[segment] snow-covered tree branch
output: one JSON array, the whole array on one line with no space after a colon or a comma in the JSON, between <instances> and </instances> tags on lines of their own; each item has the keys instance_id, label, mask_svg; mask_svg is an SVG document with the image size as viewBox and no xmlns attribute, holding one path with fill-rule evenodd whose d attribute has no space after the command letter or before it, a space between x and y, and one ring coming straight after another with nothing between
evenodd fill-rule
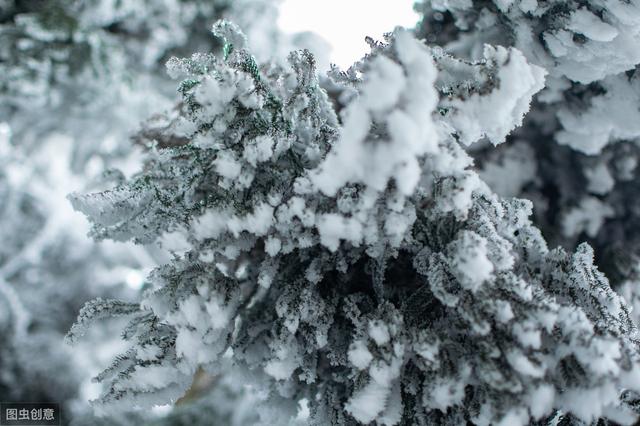
<instances>
[{"instance_id":1,"label":"snow-covered tree branch","mask_svg":"<svg viewBox=\"0 0 640 426\"><path fill-rule=\"evenodd\" d=\"M636 206L640 97L640 4L633 1L418 1L414 7L421 17L415 28L392 28L379 40L367 36L368 52L348 69L326 68L325 44L312 36L287 36L276 27L277 4L268 0L54 1L46 3L0 0L0 133L0 337L0 400L62 402L72 424L393 425L549 425L634 424L640 413L640 350L635 307L640 308L640 209Z\"/></svg>"}]
</instances>

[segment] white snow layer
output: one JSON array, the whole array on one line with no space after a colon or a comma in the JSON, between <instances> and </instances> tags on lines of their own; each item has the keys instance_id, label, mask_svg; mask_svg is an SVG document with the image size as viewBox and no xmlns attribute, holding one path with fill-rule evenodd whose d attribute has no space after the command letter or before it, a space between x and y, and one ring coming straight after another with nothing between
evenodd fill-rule
<instances>
[{"instance_id":1,"label":"white snow layer","mask_svg":"<svg viewBox=\"0 0 640 426\"><path fill-rule=\"evenodd\" d=\"M402 66L383 56L374 59L360 90L360 96L347 106L344 112L344 125L339 139L329 154L312 177L313 184L327 195L334 196L338 189L348 183L362 183L378 191L384 190L392 177L402 194L409 195L414 191L420 177L418 157L437 149L437 135L435 125L430 117L439 99L433 85L437 71L428 49L406 32L396 32L396 43L398 56L408 75L405 76ZM390 141L368 141L372 121L386 123L390 136Z\"/></svg>"},{"instance_id":2,"label":"white snow layer","mask_svg":"<svg viewBox=\"0 0 640 426\"><path fill-rule=\"evenodd\" d=\"M528 112L533 95L544 87L546 71L542 68L528 63L525 57L519 50L512 48L507 49L501 46L495 47L485 44L484 57L487 62L498 67L496 87L487 94L481 94L475 93L467 99L453 99L442 104L452 109L447 115L447 120L456 130L463 144L469 145L486 136L495 145L502 143L511 131L522 124L523 117Z\"/></svg>"}]
</instances>

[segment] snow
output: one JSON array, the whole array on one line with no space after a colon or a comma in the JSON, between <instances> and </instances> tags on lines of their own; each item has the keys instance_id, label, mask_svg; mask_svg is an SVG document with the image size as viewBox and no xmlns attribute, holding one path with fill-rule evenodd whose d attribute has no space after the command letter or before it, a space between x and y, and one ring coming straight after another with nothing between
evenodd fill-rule
<instances>
[{"instance_id":1,"label":"snow","mask_svg":"<svg viewBox=\"0 0 640 426\"><path fill-rule=\"evenodd\" d=\"M598 195L603 195L612 190L615 184L615 180L612 176L606 164L602 163L598 163L595 167L583 170L588 182L587 188L589 192Z\"/></svg>"},{"instance_id":2,"label":"snow","mask_svg":"<svg viewBox=\"0 0 640 426\"><path fill-rule=\"evenodd\" d=\"M364 162L363 160L367 155L361 142L366 136L369 129L369 117L364 108L353 107L345 113L345 123L342 129L340 138L329 155L324 161L323 168L314 176L312 176L312 182L324 193L328 195L334 195L340 186L351 180L362 179Z\"/></svg>"},{"instance_id":3,"label":"snow","mask_svg":"<svg viewBox=\"0 0 640 426\"><path fill-rule=\"evenodd\" d=\"M396 387L396 382L400 374L404 349L403 347L396 347L389 363L381 360L376 360L371 363L369 367L370 380L366 385L355 392L351 397L345 406L345 411L349 412L356 420L366 424L371 422L380 416L386 422L393 421L397 416L398 404L396 396L392 395L400 390Z\"/></svg>"},{"instance_id":4,"label":"snow","mask_svg":"<svg viewBox=\"0 0 640 426\"><path fill-rule=\"evenodd\" d=\"M498 307L498 311L496 313L496 319L504 324L514 318L514 314L509 302L500 300L496 302L496 306Z\"/></svg>"},{"instance_id":5,"label":"snow","mask_svg":"<svg viewBox=\"0 0 640 426\"><path fill-rule=\"evenodd\" d=\"M480 178L465 146L487 137L494 145L503 142L522 121L545 78L545 70L526 61L530 51L486 46L483 64L451 60L452 71L408 31L395 30L390 42L353 69L354 83L322 80L325 87L344 91L341 124L310 93L326 95L314 84L294 102L283 102L287 129L245 129L245 110L263 108L262 88L286 99L308 75L285 74L278 65L262 67L258 80L222 61L189 92L199 105L171 129L200 149L193 176L210 178L202 187L198 178L180 187L186 204L194 195L232 192L226 208L178 204L175 212L156 211L158 194L140 194L126 183L92 198L73 195L73 205L94 217L96 234L153 217L161 222L173 213L180 219L153 235L167 249L183 244L185 255L154 259L160 265L146 281L155 287L142 295L142 312L157 315L161 339L133 344L138 360L162 362L148 366L137 365L131 377L114 372L116 391L124 390L126 402L136 401L135 391L148 403L184 392L199 365L226 376L226 365L242 369L240 384L264 397L263 421L305 411L297 421L323 423L326 411L343 409L358 422L391 425L406 422L401 391L421 392L417 404L428 422L434 410L479 418L478 424L524 425L558 410L573 410L587 422L603 414L617 419L620 385L638 387L638 367L626 373L621 356L632 350L624 310L604 277L591 267L594 253L581 246L573 257L562 250L548 251L538 229L528 219L533 203L496 196L519 196L543 172L547 164L536 167L535 152L524 139L497 151L500 162L487 161ZM563 108L568 82L563 71L549 67L554 82L539 120L550 121L542 131L553 131L555 111L563 129L558 141L594 156L613 141L636 138L635 81L625 73L601 80L602 89L578 107ZM614 12L597 17L585 8L568 13L548 37L550 50L560 65L565 57L582 65L565 73L585 78L622 67L627 59L596 65L590 56L605 57L598 50L633 43L635 34L616 5ZM382 283L402 295L398 300L384 292L336 297L330 287L336 273L350 281L363 263L381 261L402 266L412 259L420 282ZM616 213L604 198L574 196L581 203L562 219L562 231L571 238L596 237L604 221ZM609 154L584 161L585 190L599 197L614 191L619 170L609 169ZM586 375L575 389L557 382L560 359L575 356ZM530 10L523 27L536 18L536 0L495 0L506 20ZM175 179L171 162L163 163L172 173L154 167L175 151L153 147L140 175ZM426 295L442 302L427 323L409 308ZM478 91L468 96L439 94L434 85L444 80ZM217 26L237 46L231 60L241 58L237 50L249 43L231 23ZM29 176L16 166L8 168L11 184L29 185ZM475 407L463 407L468 390L487 397ZM433 3L436 8L472 7L469 1ZM487 143L468 149L474 156L493 149ZM303 167L288 167L289 155L300 155ZM478 19L479 25L493 25L487 8ZM325 391L336 399L327 407L319 400ZM575 31L589 38L577 51ZM13 297L0 275L0 293ZM169 337L176 342L167 349L157 346ZM336 373L355 384L344 388ZM464 326L448 331L447 320ZM310 108L309 116L288 111ZM609 107L618 101L628 112ZM526 128L519 137L529 138L532 128ZM606 322L598 319L602 311L610 315ZM188 146L177 150L187 158ZM251 111L251 120L265 111ZM206 174L212 165L218 176ZM137 303L129 308L138 315Z\"/></svg>"},{"instance_id":6,"label":"snow","mask_svg":"<svg viewBox=\"0 0 640 426\"><path fill-rule=\"evenodd\" d=\"M202 215L192 221L191 226L195 235L199 238L203 239L212 238L217 238L220 234L226 230L228 222L231 217L231 212L227 210L209 209Z\"/></svg>"},{"instance_id":7,"label":"snow","mask_svg":"<svg viewBox=\"0 0 640 426\"><path fill-rule=\"evenodd\" d=\"M459 404L464 399L464 382L454 379L438 378L434 383L430 384L428 399L428 405L432 408L444 411L449 407Z\"/></svg>"},{"instance_id":8,"label":"snow","mask_svg":"<svg viewBox=\"0 0 640 426\"><path fill-rule=\"evenodd\" d=\"M278 268L276 263L270 263L266 261L262 263L258 278L258 285L267 290L271 285L276 274Z\"/></svg>"},{"instance_id":9,"label":"snow","mask_svg":"<svg viewBox=\"0 0 640 426\"><path fill-rule=\"evenodd\" d=\"M416 219L416 214L414 209L407 209L407 211L399 212L390 212L385 220L384 227L385 234L389 237L390 244L393 246L399 246Z\"/></svg>"},{"instance_id":10,"label":"snow","mask_svg":"<svg viewBox=\"0 0 640 426\"><path fill-rule=\"evenodd\" d=\"M229 303L224 300L224 298L217 294L212 294L209 299L203 304L207 314L207 319L204 321L214 329L221 329L227 326L232 318L233 312L233 303Z\"/></svg>"},{"instance_id":11,"label":"snow","mask_svg":"<svg viewBox=\"0 0 640 426\"><path fill-rule=\"evenodd\" d=\"M362 224L357 220L353 218L348 218L335 213L320 214L318 218L317 228L320 235L320 240L322 244L332 251L336 251L341 240L346 240L355 245L359 245L363 239L362 228Z\"/></svg>"},{"instance_id":12,"label":"snow","mask_svg":"<svg viewBox=\"0 0 640 426\"><path fill-rule=\"evenodd\" d=\"M269 236L266 241L265 244L265 250L271 257L275 257L280 251L281 247L282 247L281 240L275 237L271 236Z\"/></svg>"},{"instance_id":13,"label":"snow","mask_svg":"<svg viewBox=\"0 0 640 426\"><path fill-rule=\"evenodd\" d=\"M186 329L181 329L176 337L175 345L178 356L186 356L190 359L196 359L200 361L202 359L197 355L202 345L202 335L195 330L191 330L184 328Z\"/></svg>"},{"instance_id":14,"label":"snow","mask_svg":"<svg viewBox=\"0 0 640 426\"><path fill-rule=\"evenodd\" d=\"M11 139L11 135L12 133L10 125L6 122L0 120L0 157L5 157L9 155L11 147L10 143Z\"/></svg>"},{"instance_id":15,"label":"snow","mask_svg":"<svg viewBox=\"0 0 640 426\"><path fill-rule=\"evenodd\" d=\"M544 40L551 53L557 60L553 63L551 72L556 75L564 75L571 80L585 84L631 69L640 61L640 26L640 11L635 3L622 3L606 1L606 12L601 18L594 15L584 7L572 12L566 28L555 31L547 31L543 33ZM580 34L586 37L586 41L578 43L574 41L574 34Z\"/></svg>"},{"instance_id":16,"label":"snow","mask_svg":"<svg viewBox=\"0 0 640 426\"><path fill-rule=\"evenodd\" d=\"M565 388L562 393L558 395L558 400L566 410L570 410L577 418L583 421L587 424L601 416L606 407L615 404L618 397L618 392L610 382L597 387L589 388Z\"/></svg>"},{"instance_id":17,"label":"snow","mask_svg":"<svg viewBox=\"0 0 640 426\"><path fill-rule=\"evenodd\" d=\"M154 365L150 365L143 368L136 366L128 381L135 383L138 388L146 390L156 389L160 389L167 386L167 384L174 383L185 383L185 378L181 373L171 366L165 363L164 364Z\"/></svg>"},{"instance_id":18,"label":"snow","mask_svg":"<svg viewBox=\"0 0 640 426\"><path fill-rule=\"evenodd\" d=\"M183 317L186 322L187 323L193 326L197 326L206 322L206 318L204 316L201 308L200 299L197 295L192 295L181 301L178 305L179 311Z\"/></svg>"},{"instance_id":19,"label":"snow","mask_svg":"<svg viewBox=\"0 0 640 426\"><path fill-rule=\"evenodd\" d=\"M238 93L237 97L243 107L250 109L259 109L262 107L264 100L262 96L256 91L255 85L252 77L246 74L242 74L237 79L235 86Z\"/></svg>"},{"instance_id":20,"label":"snow","mask_svg":"<svg viewBox=\"0 0 640 426\"><path fill-rule=\"evenodd\" d=\"M477 291L482 283L493 276L494 266L488 257L487 246L487 240L471 231L463 231L454 242L451 243L452 251L451 263L454 275L458 278L462 287L473 292Z\"/></svg>"},{"instance_id":21,"label":"snow","mask_svg":"<svg viewBox=\"0 0 640 426\"><path fill-rule=\"evenodd\" d=\"M588 196L590 197L583 197L578 205L568 211L562 220L562 230L564 235L568 237L578 235L583 231L590 237L595 237L606 219L614 215L614 210L608 205L604 203L597 198Z\"/></svg>"},{"instance_id":22,"label":"snow","mask_svg":"<svg viewBox=\"0 0 640 426\"><path fill-rule=\"evenodd\" d=\"M421 357L427 361L432 363L436 362L439 351L439 343L429 343L423 342L416 347L416 353Z\"/></svg>"},{"instance_id":23,"label":"snow","mask_svg":"<svg viewBox=\"0 0 640 426\"><path fill-rule=\"evenodd\" d=\"M542 384L529 394L529 409L532 417L537 420L549 414L553 408L555 397L555 391L554 387L548 384Z\"/></svg>"},{"instance_id":24,"label":"snow","mask_svg":"<svg viewBox=\"0 0 640 426\"><path fill-rule=\"evenodd\" d=\"M232 157L226 152L221 152L217 158L214 163L216 171L219 175L231 180L236 179L240 175L241 169L241 164L237 160Z\"/></svg>"},{"instance_id":25,"label":"snow","mask_svg":"<svg viewBox=\"0 0 640 426\"><path fill-rule=\"evenodd\" d=\"M264 370L267 374L277 380L286 380L290 378L295 370L299 367L300 362L295 354L287 351L283 349L276 358L269 360L266 364Z\"/></svg>"},{"instance_id":26,"label":"snow","mask_svg":"<svg viewBox=\"0 0 640 426\"><path fill-rule=\"evenodd\" d=\"M216 238L226 231L230 232L237 237L243 231L247 231L260 236L266 235L268 231L274 223L274 208L266 203L260 203L254 208L253 212L242 217L232 214L230 210L209 209L200 216L194 219L191 224L198 239L203 240L209 238Z\"/></svg>"},{"instance_id":27,"label":"snow","mask_svg":"<svg viewBox=\"0 0 640 426\"><path fill-rule=\"evenodd\" d=\"M215 257L215 255L213 251L209 250L204 250L200 252L198 256L198 260L205 263L210 263L214 261Z\"/></svg>"},{"instance_id":28,"label":"snow","mask_svg":"<svg viewBox=\"0 0 640 426\"><path fill-rule=\"evenodd\" d=\"M211 31L217 37L221 38L226 42L232 44L236 49L240 49L246 46L248 43L247 37L244 34L238 25L232 22L225 20L220 20L215 23Z\"/></svg>"},{"instance_id":29,"label":"snow","mask_svg":"<svg viewBox=\"0 0 640 426\"><path fill-rule=\"evenodd\" d=\"M345 410L352 415L355 419L364 424L368 424L375 420L384 408L389 394L389 388L373 381L355 393L349 400L345 406Z\"/></svg>"},{"instance_id":30,"label":"snow","mask_svg":"<svg viewBox=\"0 0 640 426\"><path fill-rule=\"evenodd\" d=\"M619 341L611 339L602 338L593 340L591 347L592 353L583 357L579 355L578 358L594 373L600 375L616 375L620 373L620 366L617 364L621 356Z\"/></svg>"},{"instance_id":31,"label":"snow","mask_svg":"<svg viewBox=\"0 0 640 426\"><path fill-rule=\"evenodd\" d=\"M369 335L379 347L386 344L390 341L389 327L385 323L375 320L377 321L370 321L368 325L368 331Z\"/></svg>"},{"instance_id":32,"label":"snow","mask_svg":"<svg viewBox=\"0 0 640 426\"><path fill-rule=\"evenodd\" d=\"M351 344L348 353L348 358L350 363L360 370L366 369L372 361L373 357L366 346L366 343L361 340L359 340Z\"/></svg>"},{"instance_id":33,"label":"snow","mask_svg":"<svg viewBox=\"0 0 640 426\"><path fill-rule=\"evenodd\" d=\"M514 369L523 375L528 376L535 378L541 378L545 375L545 370L542 366L536 365L524 355L521 351L517 350L512 350L506 353L506 357L509 363Z\"/></svg>"},{"instance_id":34,"label":"snow","mask_svg":"<svg viewBox=\"0 0 640 426\"><path fill-rule=\"evenodd\" d=\"M386 403L386 406L382 413L381 412L377 419L377 423L389 426L399 424L402 418L403 405L399 381L395 381L388 399Z\"/></svg>"},{"instance_id":35,"label":"snow","mask_svg":"<svg viewBox=\"0 0 640 426\"><path fill-rule=\"evenodd\" d=\"M599 82L606 93L592 97L586 110L574 111L568 108L561 108L557 114L563 128L557 135L558 142L588 155L594 155L600 153L605 146L613 142L621 140L630 140L640 137L640 111L637 107L637 100L640 95L640 79L637 75L631 79L623 74L608 77Z\"/></svg>"},{"instance_id":36,"label":"snow","mask_svg":"<svg viewBox=\"0 0 640 426\"><path fill-rule=\"evenodd\" d=\"M183 254L188 251L192 249L192 245L189 242L187 233L185 229L178 229L172 232L166 232L161 235L157 242L158 246L169 252L179 254Z\"/></svg>"},{"instance_id":37,"label":"snow","mask_svg":"<svg viewBox=\"0 0 640 426\"><path fill-rule=\"evenodd\" d=\"M274 139L268 136L259 136L254 139L246 143L243 154L244 159L250 164L255 167L259 163L265 162L272 157L273 153Z\"/></svg>"},{"instance_id":38,"label":"snow","mask_svg":"<svg viewBox=\"0 0 640 426\"><path fill-rule=\"evenodd\" d=\"M312 172L310 178L313 184L324 194L333 196L344 184L360 182L377 191L383 191L392 177L403 194L410 195L414 190L421 174L416 159L437 149L437 134L435 125L429 118L437 103L437 95L433 86L437 72L430 54L427 49L406 32L400 31L395 33L400 65L383 56L375 57L359 91L360 95L343 110L343 124L339 140L333 146L331 151L317 169ZM368 136L372 122L383 122L387 124L391 141L368 141Z\"/></svg>"},{"instance_id":39,"label":"snow","mask_svg":"<svg viewBox=\"0 0 640 426\"><path fill-rule=\"evenodd\" d=\"M573 31L580 33L593 40L601 42L608 42L613 40L619 33L613 26L603 21L584 7L581 7L571 13L570 19L567 28Z\"/></svg>"},{"instance_id":40,"label":"snow","mask_svg":"<svg viewBox=\"0 0 640 426\"><path fill-rule=\"evenodd\" d=\"M507 413L496 426L526 426L529 422L529 417L525 410L521 409L511 409Z\"/></svg>"},{"instance_id":41,"label":"snow","mask_svg":"<svg viewBox=\"0 0 640 426\"><path fill-rule=\"evenodd\" d=\"M528 112L533 95L542 89L544 85L546 72L543 68L529 64L523 54L515 48L494 47L486 45L484 51L484 57L487 62L498 68L496 87L487 94L481 94L475 93L467 99L455 99L443 102L443 106L453 109L446 116L447 121L455 128L463 144L469 145L485 136L495 145L502 143L511 131L522 124L523 117Z\"/></svg>"},{"instance_id":42,"label":"snow","mask_svg":"<svg viewBox=\"0 0 640 426\"><path fill-rule=\"evenodd\" d=\"M380 114L392 108L398 100L404 88L406 82L403 70L401 66L385 56L377 56L371 63L371 70L367 74L365 86L362 90L360 101L367 107L372 114Z\"/></svg>"},{"instance_id":43,"label":"snow","mask_svg":"<svg viewBox=\"0 0 640 426\"><path fill-rule=\"evenodd\" d=\"M520 322L514 324L513 331L516 337L521 345L535 349L540 348L541 344L541 335L540 330L536 328L536 324L534 322L527 320L528 321Z\"/></svg>"},{"instance_id":44,"label":"snow","mask_svg":"<svg viewBox=\"0 0 640 426\"><path fill-rule=\"evenodd\" d=\"M211 76L206 76L196 88L194 94L196 101L204 107L201 112L202 116L210 117L214 117L223 113L226 107L233 98L235 94L235 88L229 85L224 85L216 79Z\"/></svg>"}]
</instances>

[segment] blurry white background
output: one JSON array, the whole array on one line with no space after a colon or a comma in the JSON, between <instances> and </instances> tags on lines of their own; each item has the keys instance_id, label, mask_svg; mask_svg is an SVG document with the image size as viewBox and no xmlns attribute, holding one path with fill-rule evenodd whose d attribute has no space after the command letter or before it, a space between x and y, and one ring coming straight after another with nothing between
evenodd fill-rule
<instances>
[{"instance_id":1,"label":"blurry white background","mask_svg":"<svg viewBox=\"0 0 640 426\"><path fill-rule=\"evenodd\" d=\"M279 23L280 28L285 32L290 33L301 31L308 31L315 32L329 42L332 48L330 60L344 69L360 58L364 53L368 51L368 47L364 41L365 36L370 36L377 40L381 40L384 33L391 31L397 26L413 27L418 21L418 16L413 10L414 0L324 0L320 2L312 2L308 0L284 0L281 5ZM356 15L360 19L353 19Z\"/></svg>"}]
</instances>

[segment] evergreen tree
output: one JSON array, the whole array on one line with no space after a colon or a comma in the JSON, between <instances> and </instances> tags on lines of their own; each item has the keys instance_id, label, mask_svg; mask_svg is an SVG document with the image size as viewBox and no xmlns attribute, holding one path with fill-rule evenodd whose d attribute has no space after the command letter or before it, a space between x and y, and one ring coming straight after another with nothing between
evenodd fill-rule
<instances>
[{"instance_id":1,"label":"evergreen tree","mask_svg":"<svg viewBox=\"0 0 640 426\"><path fill-rule=\"evenodd\" d=\"M568 414L588 423L601 417L628 424L634 420L632 408L624 402L640 384L636 330L626 305L593 264L593 251L585 243L572 252L548 248L538 229L528 220L532 206L529 201L499 197L480 179L464 147L484 137L497 144L521 123L533 95L544 86L545 69L530 63L519 49L485 46L481 58L458 58L418 41L408 32L397 30L383 42L370 41L371 53L344 73L334 68L326 78L318 78L312 54L294 50L287 65L257 62L237 26L221 20L213 30L224 41L222 55L199 54L169 61L170 72L182 78L179 89L183 99L148 153L143 170L106 191L70 196L73 206L91 219L95 238L161 244L176 251L174 258L151 273L139 304L100 299L85 305L67 339L75 342L92 320L112 314L131 318L123 333L131 347L97 378L107 386L97 405L109 410L170 403L182 396L200 368L217 377L232 377L257 391L257 424L285 424L299 420L299 404L309 405L308 424L527 424ZM579 79L604 72L592 61ZM572 68L558 65L556 72L570 73ZM611 59L612 70L624 66Z\"/></svg>"},{"instance_id":2,"label":"evergreen tree","mask_svg":"<svg viewBox=\"0 0 640 426\"><path fill-rule=\"evenodd\" d=\"M0 0L0 197L0 310L2 346L0 350L0 401L47 401L60 403L65 416L83 418L86 407L85 388L97 365L105 362L118 338L117 323L94 328L83 344L71 350L62 340L83 304L92 299L135 298L132 290L124 285L163 254L152 248L118 244L91 244L81 216L73 212L65 197L70 190L97 190L118 181L138 165L139 150L147 148L128 139L141 120L156 109L168 108L175 97L174 84L166 74L164 63L170 56L195 49L221 49L222 45L209 35L211 22L225 15L242 22L259 41L254 48L267 58L278 55L280 45L299 43L313 45L314 37L294 36L289 40L275 30L276 3L268 0L218 1L180 0L153 1L63 0L39 1Z\"/></svg>"},{"instance_id":3,"label":"evergreen tree","mask_svg":"<svg viewBox=\"0 0 640 426\"><path fill-rule=\"evenodd\" d=\"M440 44L448 51L467 58L478 58L484 42L518 47L530 62L545 67L549 72L546 87L537 98L524 126L511 135L510 142L495 149L486 145L469 148L480 165L482 178L500 195L525 197L534 201L536 221L549 241L573 249L582 241L588 240L595 248L596 257L614 286L638 309L640 239L637 232L640 217L635 198L638 157L637 141L640 137L638 105L640 101L640 5L636 2L591 1L586 3L569 1L537 2L423 1L415 8L423 14L423 19L416 29L418 36Z\"/></svg>"},{"instance_id":4,"label":"evergreen tree","mask_svg":"<svg viewBox=\"0 0 640 426\"><path fill-rule=\"evenodd\" d=\"M170 108L175 96L173 81L167 77L164 64L172 56L190 53L195 50L216 51L222 47L210 35L210 23L225 16L242 24L256 39L254 50L263 60L283 57L288 46L302 46L321 51L322 44L316 37L300 34L286 37L276 30L277 10L275 0L118 0L4 0L0 5L0 116L10 124L14 135L13 142L25 150L38 150L38 141L53 131L84 140L74 144L73 162L74 172L81 172L90 161L98 162L130 155L131 147L128 138L142 120L155 112Z\"/></svg>"}]
</instances>

